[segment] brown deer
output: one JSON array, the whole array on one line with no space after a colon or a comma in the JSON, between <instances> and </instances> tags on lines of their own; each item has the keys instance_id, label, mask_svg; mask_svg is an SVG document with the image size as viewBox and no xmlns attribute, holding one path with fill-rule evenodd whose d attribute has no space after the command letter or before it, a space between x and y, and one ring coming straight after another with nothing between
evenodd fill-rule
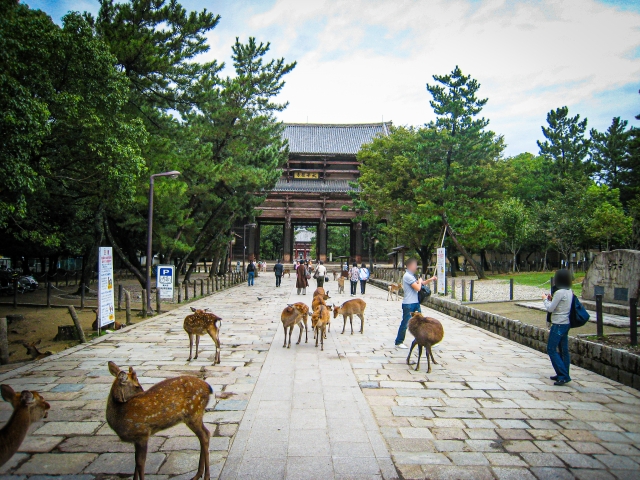
<instances>
[{"instance_id":1,"label":"brown deer","mask_svg":"<svg viewBox=\"0 0 640 480\"><path fill-rule=\"evenodd\" d=\"M307 318L309 311L309 309L307 305L301 302L298 302L294 304L290 304L282 311L281 318L284 327L285 337L283 348L290 348L291 344L291 338L294 326L298 324L300 331L299 338L296 344L300 344L303 328L304 327L306 337L304 343L308 343L308 333ZM289 332L288 337L289 341L287 347L287 329Z\"/></svg>"},{"instance_id":2,"label":"brown deer","mask_svg":"<svg viewBox=\"0 0 640 480\"><path fill-rule=\"evenodd\" d=\"M204 480L209 480L209 444L210 434L203 422L203 416L213 390L209 384L199 378L191 376L182 376L164 380L154 385L145 392L139 382L135 372L130 366L128 373L121 369L111 360L108 364L110 373L115 377L107 402L106 418L109 425L122 441L135 444L135 467L133 480L143 480L149 436L184 422L200 440L200 455L198 469L192 480L198 480L204 473Z\"/></svg>"},{"instance_id":3,"label":"brown deer","mask_svg":"<svg viewBox=\"0 0 640 480\"><path fill-rule=\"evenodd\" d=\"M340 294L344 293L345 282L345 278L341 276L341 277L338 278L338 293Z\"/></svg>"},{"instance_id":4,"label":"brown deer","mask_svg":"<svg viewBox=\"0 0 640 480\"><path fill-rule=\"evenodd\" d=\"M30 342L23 341L22 344L27 350L27 354L31 356L32 360L39 360L46 357L53 355L53 352L49 351L42 352L36 347L41 343L41 339L37 340L39 341L28 343Z\"/></svg>"},{"instance_id":5,"label":"brown deer","mask_svg":"<svg viewBox=\"0 0 640 480\"><path fill-rule=\"evenodd\" d=\"M340 278L340 272L338 271L333 271L332 273L334 282L339 276Z\"/></svg>"},{"instance_id":6,"label":"brown deer","mask_svg":"<svg viewBox=\"0 0 640 480\"><path fill-rule=\"evenodd\" d=\"M0 388L1 395L3 399L11 404L13 408L13 412L11 416L0 432L0 466L4 465L14 454L17 451L24 440L31 424L43 418L47 417L50 406L38 392L25 390L20 393L16 393L9 385L2 384Z\"/></svg>"},{"instance_id":7,"label":"brown deer","mask_svg":"<svg viewBox=\"0 0 640 480\"><path fill-rule=\"evenodd\" d=\"M324 288L322 287L318 287L313 293L313 297L320 295L328 295L329 292L324 290Z\"/></svg>"},{"instance_id":8,"label":"brown deer","mask_svg":"<svg viewBox=\"0 0 640 480\"><path fill-rule=\"evenodd\" d=\"M326 336L326 328L330 321L330 312L329 308L325 305L321 305L312 313L312 324L315 331L315 338L316 342L315 346L318 347L318 340L320 340L321 346L321 351L325 350L324 349L323 341Z\"/></svg>"},{"instance_id":9,"label":"brown deer","mask_svg":"<svg viewBox=\"0 0 640 480\"><path fill-rule=\"evenodd\" d=\"M103 331L108 329L113 330L117 330L121 329L125 327L125 325L117 321L115 321L112 326L111 324L101 327L102 332ZM92 330L97 331L98 331L98 312L96 309L92 309L92 311L95 315L95 319L92 324Z\"/></svg>"},{"instance_id":10,"label":"brown deer","mask_svg":"<svg viewBox=\"0 0 640 480\"><path fill-rule=\"evenodd\" d=\"M393 294L395 293L396 297L396 301L399 300L399 296L400 284L398 284L392 283L388 285L388 292L387 300L388 302L390 296L392 301L393 301Z\"/></svg>"},{"instance_id":11,"label":"brown deer","mask_svg":"<svg viewBox=\"0 0 640 480\"><path fill-rule=\"evenodd\" d=\"M291 269L289 268L284 268L282 277L283 276L286 274L290 279L291 273Z\"/></svg>"},{"instance_id":12,"label":"brown deer","mask_svg":"<svg viewBox=\"0 0 640 480\"><path fill-rule=\"evenodd\" d=\"M415 337L409 350L406 364L411 365L410 360L411 353L416 345L418 345L418 359L415 371L419 369L420 360L423 346L425 347L427 362L428 360L428 368L427 373L431 373L431 366L430 357L434 364L438 364L433 356L432 350L432 346L440 342L443 338L444 334L444 330L441 322L434 318L429 317L425 317L418 311L412 313L412 316L408 323L408 328L411 334Z\"/></svg>"},{"instance_id":13,"label":"brown deer","mask_svg":"<svg viewBox=\"0 0 640 480\"><path fill-rule=\"evenodd\" d=\"M196 352L194 359L198 359L198 352L200 336L208 333L212 339L216 348L216 352L213 364L220 363L220 349L219 332L222 319L213 313L208 312L208 308L203 310L190 307L193 313L185 317L183 328L189 334L190 348L189 362L192 358L193 342L193 337L195 334Z\"/></svg>"},{"instance_id":14,"label":"brown deer","mask_svg":"<svg viewBox=\"0 0 640 480\"><path fill-rule=\"evenodd\" d=\"M364 311L366 307L366 303L361 299L352 299L344 303L339 307L334 305L333 309L334 317L335 318L339 317L337 316L342 314L344 322L342 334L345 333L347 317L349 318L351 327L351 334L353 334L353 315L357 315L361 320L361 328L360 333L363 333L364 323Z\"/></svg>"}]
</instances>

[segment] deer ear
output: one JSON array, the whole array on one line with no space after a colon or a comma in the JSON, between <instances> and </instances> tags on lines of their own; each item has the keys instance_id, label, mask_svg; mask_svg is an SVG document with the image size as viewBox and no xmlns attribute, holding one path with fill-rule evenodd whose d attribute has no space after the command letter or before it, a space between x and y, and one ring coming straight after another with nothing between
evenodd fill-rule
<instances>
[{"instance_id":1,"label":"deer ear","mask_svg":"<svg viewBox=\"0 0 640 480\"><path fill-rule=\"evenodd\" d=\"M136 382L137 380L137 375L133 368L130 365L129 370L129 374Z\"/></svg>"},{"instance_id":2,"label":"deer ear","mask_svg":"<svg viewBox=\"0 0 640 480\"><path fill-rule=\"evenodd\" d=\"M35 399L32 393L33 392L27 391L29 390L25 390L21 392L21 402L25 404L26 405L30 405L34 403Z\"/></svg>"},{"instance_id":3,"label":"deer ear","mask_svg":"<svg viewBox=\"0 0 640 480\"><path fill-rule=\"evenodd\" d=\"M190 307L190 308L192 312L196 312L196 308L192 307Z\"/></svg>"},{"instance_id":4,"label":"deer ear","mask_svg":"<svg viewBox=\"0 0 640 480\"><path fill-rule=\"evenodd\" d=\"M121 370L120 369L114 362L110 361L108 363L108 367L111 374L116 378Z\"/></svg>"},{"instance_id":5,"label":"deer ear","mask_svg":"<svg viewBox=\"0 0 640 480\"><path fill-rule=\"evenodd\" d=\"M15 397L15 393L13 389L8 385L2 384L4 385L0 385L0 392L3 399L8 402L13 404L13 401Z\"/></svg>"}]
</instances>

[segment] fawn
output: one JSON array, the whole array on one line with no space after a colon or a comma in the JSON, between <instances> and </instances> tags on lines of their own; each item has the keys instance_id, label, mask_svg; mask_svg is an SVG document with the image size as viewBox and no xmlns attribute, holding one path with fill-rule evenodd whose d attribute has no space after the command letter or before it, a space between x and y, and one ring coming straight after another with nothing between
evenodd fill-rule
<instances>
[{"instance_id":1,"label":"fawn","mask_svg":"<svg viewBox=\"0 0 640 480\"><path fill-rule=\"evenodd\" d=\"M220 363L220 349L219 332L222 319L214 314L208 312L208 308L203 310L190 307L193 313L185 317L183 328L189 334L190 348L189 362L192 358L193 340L195 334L196 352L194 359L198 359L198 352L200 336L208 333L212 339L216 347L216 352L213 364Z\"/></svg>"},{"instance_id":2,"label":"fawn","mask_svg":"<svg viewBox=\"0 0 640 480\"><path fill-rule=\"evenodd\" d=\"M353 334L353 315L357 315L361 320L361 328L360 333L363 333L364 321L364 311L366 307L366 303L361 299L352 299L344 303L339 307L334 305L333 310L335 319L341 314L343 317L344 322L342 334L344 334L346 326L347 317L349 318L351 326L351 334Z\"/></svg>"},{"instance_id":3,"label":"fawn","mask_svg":"<svg viewBox=\"0 0 640 480\"><path fill-rule=\"evenodd\" d=\"M326 336L326 328L330 321L330 312L329 308L325 305L319 305L319 307L313 312L312 317L312 324L315 331L315 338L316 342L315 346L318 347L318 339L320 339L321 347L321 351L325 350L324 349L323 341Z\"/></svg>"},{"instance_id":4,"label":"fawn","mask_svg":"<svg viewBox=\"0 0 640 480\"><path fill-rule=\"evenodd\" d=\"M390 296L392 301L393 301L393 294L395 293L396 297L396 301L399 300L399 296L400 284L397 284L393 283L388 286L388 292L387 300L388 302Z\"/></svg>"},{"instance_id":5,"label":"fawn","mask_svg":"<svg viewBox=\"0 0 640 480\"><path fill-rule=\"evenodd\" d=\"M291 273L291 269L289 268L285 268L283 269L283 273L282 277L283 276L286 274L290 279Z\"/></svg>"},{"instance_id":6,"label":"fawn","mask_svg":"<svg viewBox=\"0 0 640 480\"><path fill-rule=\"evenodd\" d=\"M326 300L330 299L332 297L330 297L327 292L326 294L318 295L314 294L312 302L312 310L315 310L318 306L322 304L326 305Z\"/></svg>"},{"instance_id":7,"label":"fawn","mask_svg":"<svg viewBox=\"0 0 640 480\"><path fill-rule=\"evenodd\" d=\"M54 354L50 351L42 352L36 347L41 343L41 339L37 340L39 341L29 343L24 341L23 340L22 345L27 349L27 354L31 356L32 360L39 360Z\"/></svg>"},{"instance_id":8,"label":"fawn","mask_svg":"<svg viewBox=\"0 0 640 480\"><path fill-rule=\"evenodd\" d=\"M204 480L209 480L209 444L210 434L203 422L203 416L213 390L209 384L199 378L191 376L182 376L164 380L154 385L146 392L142 387L133 368L129 367L128 373L121 369L111 360L108 364L110 373L115 377L107 402L106 418L109 425L122 441L135 444L135 467L133 480L144 480L148 438L152 435L183 422L193 431L200 441L200 455L198 469L193 480L198 480L204 473Z\"/></svg>"},{"instance_id":9,"label":"fawn","mask_svg":"<svg viewBox=\"0 0 640 480\"><path fill-rule=\"evenodd\" d=\"M426 355L428 363L428 368L427 373L431 373L431 366L430 357L434 364L438 364L433 356L431 347L441 341L444 335L444 330L441 322L434 318L429 317L425 317L418 311L412 312L412 316L408 324L408 328L411 334L415 337L410 348L406 363L410 366L410 358L412 351L417 344L418 346L418 359L415 371L419 369L420 360L423 346L425 347Z\"/></svg>"},{"instance_id":10,"label":"fawn","mask_svg":"<svg viewBox=\"0 0 640 480\"><path fill-rule=\"evenodd\" d=\"M25 390L20 393L16 393L9 385L3 385L0 385L0 391L2 398L13 406L13 413L5 425L0 431L0 466L4 465L14 454L19 448L27 434L29 428L32 423L47 417L50 406L38 392Z\"/></svg>"},{"instance_id":11,"label":"fawn","mask_svg":"<svg viewBox=\"0 0 640 480\"><path fill-rule=\"evenodd\" d=\"M101 327L101 330L111 329L112 330L117 330L121 329L125 327L126 326L117 321L116 320L112 326L111 324ZM96 309L92 309L92 311L95 315L96 317L92 324L92 330L97 331L98 331L98 312Z\"/></svg>"},{"instance_id":12,"label":"fawn","mask_svg":"<svg viewBox=\"0 0 640 480\"><path fill-rule=\"evenodd\" d=\"M289 304L282 312L281 319L284 327L285 337L283 348L290 348L291 344L291 336L295 325L298 325L300 330L299 338L296 344L300 344L301 340L303 325L306 334L305 343L308 343L308 335L307 318L309 310L308 306L301 302L293 304ZM287 330L289 330L289 336L288 347L287 345Z\"/></svg>"}]
</instances>

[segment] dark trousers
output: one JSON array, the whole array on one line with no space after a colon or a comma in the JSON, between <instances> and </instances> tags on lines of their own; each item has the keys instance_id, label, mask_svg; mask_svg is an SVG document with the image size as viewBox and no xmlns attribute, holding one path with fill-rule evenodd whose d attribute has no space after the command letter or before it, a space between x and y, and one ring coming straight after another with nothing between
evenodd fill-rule
<instances>
[{"instance_id":1,"label":"dark trousers","mask_svg":"<svg viewBox=\"0 0 640 480\"><path fill-rule=\"evenodd\" d=\"M361 292L361 294L365 294L366 287L367 281L367 280L360 280Z\"/></svg>"},{"instance_id":2,"label":"dark trousers","mask_svg":"<svg viewBox=\"0 0 640 480\"><path fill-rule=\"evenodd\" d=\"M324 276L318 276L316 279L318 289L319 287L323 287L324 283Z\"/></svg>"},{"instance_id":3,"label":"dark trousers","mask_svg":"<svg viewBox=\"0 0 640 480\"><path fill-rule=\"evenodd\" d=\"M278 275L274 276L276 277L276 287L280 287L281 283L282 275Z\"/></svg>"},{"instance_id":4,"label":"dark trousers","mask_svg":"<svg viewBox=\"0 0 640 480\"><path fill-rule=\"evenodd\" d=\"M407 328L412 313L416 311L421 312L420 304L418 302L414 304L402 304L402 311L403 315L402 319L395 342L396 346L404 342Z\"/></svg>"},{"instance_id":5,"label":"dark trousers","mask_svg":"<svg viewBox=\"0 0 640 480\"><path fill-rule=\"evenodd\" d=\"M351 289L351 294L354 295L357 293L357 287L358 281L350 281Z\"/></svg>"},{"instance_id":6,"label":"dark trousers","mask_svg":"<svg viewBox=\"0 0 640 480\"><path fill-rule=\"evenodd\" d=\"M570 381L570 357L568 343L568 333L570 328L570 324L553 324L550 330L549 335L547 349L548 354L559 381Z\"/></svg>"}]
</instances>

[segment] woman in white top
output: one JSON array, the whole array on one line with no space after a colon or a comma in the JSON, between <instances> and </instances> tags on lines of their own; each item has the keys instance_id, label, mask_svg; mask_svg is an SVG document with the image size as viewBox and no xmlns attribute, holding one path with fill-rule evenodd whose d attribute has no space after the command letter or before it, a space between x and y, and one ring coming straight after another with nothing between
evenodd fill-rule
<instances>
[{"instance_id":1,"label":"woman in white top","mask_svg":"<svg viewBox=\"0 0 640 480\"><path fill-rule=\"evenodd\" d=\"M573 293L571 289L572 278L570 272L564 268L556 272L554 277L556 290L553 296L547 294L543 295L543 300L546 311L551 313L551 321L552 325L549 332L547 351L556 375L549 378L555 381L554 385L563 385L571 381L569 373L570 367L570 357L568 345L568 334L570 327L570 322L569 317L573 299Z\"/></svg>"}]
</instances>

